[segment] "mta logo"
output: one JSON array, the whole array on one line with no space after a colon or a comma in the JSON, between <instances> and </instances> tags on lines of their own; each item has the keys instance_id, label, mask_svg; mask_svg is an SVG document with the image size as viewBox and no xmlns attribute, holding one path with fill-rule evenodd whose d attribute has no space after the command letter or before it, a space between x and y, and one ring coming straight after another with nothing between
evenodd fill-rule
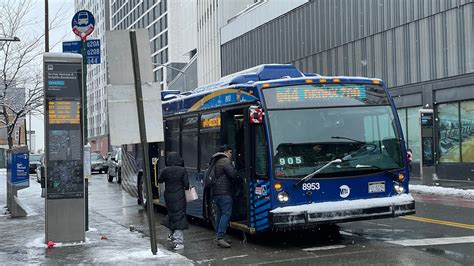
<instances>
[{"instance_id":1,"label":"mta logo","mask_svg":"<svg viewBox=\"0 0 474 266\"><path fill-rule=\"evenodd\" d=\"M340 185L340 197L345 198L347 198L349 196L350 192L350 188L346 185L342 185L341 187Z\"/></svg>"}]
</instances>

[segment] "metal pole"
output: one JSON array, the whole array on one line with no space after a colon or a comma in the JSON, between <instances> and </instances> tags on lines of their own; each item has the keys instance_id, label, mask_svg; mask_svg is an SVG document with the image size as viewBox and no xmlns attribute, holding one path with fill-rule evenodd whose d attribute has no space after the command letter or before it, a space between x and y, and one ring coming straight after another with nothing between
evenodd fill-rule
<instances>
[{"instance_id":1,"label":"metal pole","mask_svg":"<svg viewBox=\"0 0 474 266\"><path fill-rule=\"evenodd\" d=\"M31 111L28 113L29 117L29 133L28 131L29 135L29 149L31 152L32 148L32 135L31 120ZM29 97L31 97L31 90L29 90Z\"/></svg>"},{"instance_id":2,"label":"metal pole","mask_svg":"<svg viewBox=\"0 0 474 266\"><path fill-rule=\"evenodd\" d=\"M82 74L83 82L83 87L82 94L83 106L82 104L83 110L83 132L84 130L83 137L84 144L85 146L88 142L88 130L87 109L87 62L86 58L87 54L86 49L86 41L84 38L81 42L81 51L83 58L83 76Z\"/></svg>"},{"instance_id":3,"label":"metal pole","mask_svg":"<svg viewBox=\"0 0 474 266\"><path fill-rule=\"evenodd\" d=\"M185 75L183 71L183 77L185 80L185 89L186 93L188 90L188 82L186 74Z\"/></svg>"},{"instance_id":4,"label":"metal pole","mask_svg":"<svg viewBox=\"0 0 474 266\"><path fill-rule=\"evenodd\" d=\"M49 24L48 7L48 0L45 0L45 52L49 52Z\"/></svg>"},{"instance_id":5,"label":"metal pole","mask_svg":"<svg viewBox=\"0 0 474 266\"><path fill-rule=\"evenodd\" d=\"M82 74L82 79L83 84L82 91L82 99L83 121L83 145L87 145L88 141L88 132L87 109L87 71L86 48L86 40L84 37L81 41L81 51L83 59L82 68L83 73ZM85 201L85 230L87 231L89 230L88 211L88 178L85 178L84 183L85 181L85 189L84 193Z\"/></svg>"},{"instance_id":6,"label":"metal pole","mask_svg":"<svg viewBox=\"0 0 474 266\"><path fill-rule=\"evenodd\" d=\"M163 64L152 63L152 65L160 66L171 69L172 70L174 70L182 74L183 78L185 79L184 83L185 89L186 92L188 87L187 77L185 71L183 71L174 67L173 67Z\"/></svg>"},{"instance_id":7,"label":"metal pole","mask_svg":"<svg viewBox=\"0 0 474 266\"><path fill-rule=\"evenodd\" d=\"M143 154L143 166L143 178L145 178L146 189L147 193L147 204L148 218L150 234L150 241L152 253L156 255L157 251L156 236L155 232L154 217L153 199L150 175L150 171L147 136L146 135L145 119L144 114L143 100L142 91L139 61L137 43L136 32L132 30L130 33L130 38L132 57L133 70L134 74L135 88L138 116L139 128L141 142Z\"/></svg>"}]
</instances>

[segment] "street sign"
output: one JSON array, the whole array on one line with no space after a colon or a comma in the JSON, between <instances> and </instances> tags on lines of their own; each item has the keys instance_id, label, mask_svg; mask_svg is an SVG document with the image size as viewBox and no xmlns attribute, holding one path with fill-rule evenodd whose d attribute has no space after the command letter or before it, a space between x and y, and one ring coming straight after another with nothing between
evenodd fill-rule
<instances>
[{"instance_id":1,"label":"street sign","mask_svg":"<svg viewBox=\"0 0 474 266\"><path fill-rule=\"evenodd\" d=\"M87 36L91 34L93 32L95 25L95 21L94 17L90 11L86 10L80 10L73 16L72 23L71 22L73 32L83 40L86 40Z\"/></svg>"},{"instance_id":2,"label":"street sign","mask_svg":"<svg viewBox=\"0 0 474 266\"><path fill-rule=\"evenodd\" d=\"M8 181L10 182L12 186L15 186L24 188L29 187L29 156L27 148L22 150L16 149L18 150L13 150L9 152L9 155L7 163L7 174L9 177Z\"/></svg>"},{"instance_id":3,"label":"street sign","mask_svg":"<svg viewBox=\"0 0 474 266\"><path fill-rule=\"evenodd\" d=\"M86 43L86 58L87 64L100 64L100 59L101 55L100 48L100 39L97 39L93 40L88 40Z\"/></svg>"},{"instance_id":4,"label":"street sign","mask_svg":"<svg viewBox=\"0 0 474 266\"><path fill-rule=\"evenodd\" d=\"M101 47L100 39L93 39L91 40L87 40L86 43L86 60L87 64L100 64L101 60L101 51L100 47ZM63 53L72 53L81 54L81 41L66 41L68 42L63 42Z\"/></svg>"},{"instance_id":5,"label":"street sign","mask_svg":"<svg viewBox=\"0 0 474 266\"><path fill-rule=\"evenodd\" d=\"M72 53L81 54L81 41L65 41L67 42L63 42L63 53Z\"/></svg>"}]
</instances>

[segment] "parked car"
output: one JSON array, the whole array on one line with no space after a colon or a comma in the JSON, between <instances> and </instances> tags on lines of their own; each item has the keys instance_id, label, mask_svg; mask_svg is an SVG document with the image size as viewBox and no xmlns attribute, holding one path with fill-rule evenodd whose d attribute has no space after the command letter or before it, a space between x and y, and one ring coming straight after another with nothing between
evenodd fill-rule
<instances>
[{"instance_id":1,"label":"parked car","mask_svg":"<svg viewBox=\"0 0 474 266\"><path fill-rule=\"evenodd\" d=\"M43 174L44 176L45 160L45 156L42 156L41 159L41 164L37 166L35 170L36 174L36 179L38 183L41 183L41 179L42 177L44 178ZM42 170L43 168L43 172Z\"/></svg>"},{"instance_id":2,"label":"parked car","mask_svg":"<svg viewBox=\"0 0 474 266\"><path fill-rule=\"evenodd\" d=\"M101 173L107 173L108 169L107 161L105 160L101 154L97 153L91 153L91 172L95 172L94 171Z\"/></svg>"},{"instance_id":3,"label":"parked car","mask_svg":"<svg viewBox=\"0 0 474 266\"><path fill-rule=\"evenodd\" d=\"M42 165L43 155L44 154L30 154L29 157L29 173L32 174L36 173L36 169L40 167Z\"/></svg>"},{"instance_id":4,"label":"parked car","mask_svg":"<svg viewBox=\"0 0 474 266\"><path fill-rule=\"evenodd\" d=\"M122 155L121 148L118 149L118 150L112 153L109 153L107 157L108 171L108 181L112 183L114 178L118 179L117 180L117 183L121 183L121 173L122 159Z\"/></svg>"}]
</instances>

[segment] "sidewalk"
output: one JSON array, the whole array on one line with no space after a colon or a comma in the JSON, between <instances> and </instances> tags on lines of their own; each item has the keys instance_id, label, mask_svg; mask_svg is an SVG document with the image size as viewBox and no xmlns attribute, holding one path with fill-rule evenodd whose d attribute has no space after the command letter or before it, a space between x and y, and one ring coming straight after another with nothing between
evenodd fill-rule
<instances>
[{"instance_id":1,"label":"sidewalk","mask_svg":"<svg viewBox=\"0 0 474 266\"><path fill-rule=\"evenodd\" d=\"M0 264L53 264L57 265L70 264L113 264L117 263L124 264L173 264L182 265L191 264L193 262L178 254L167 250L159 244L156 257L151 253L149 239L136 232L131 232L126 228L106 218L94 211L94 202L89 202L91 208L89 218L89 230L86 234L86 243L64 244L58 243L53 249L48 249L44 242L44 226L45 222L44 211L44 198L40 198L41 190L40 186L34 178L30 178L30 187L18 192L19 199L29 208L27 217L12 219L5 213L6 199L6 175L5 171L0 171Z\"/></svg>"},{"instance_id":2,"label":"sidewalk","mask_svg":"<svg viewBox=\"0 0 474 266\"><path fill-rule=\"evenodd\" d=\"M441 180L437 180L435 184L431 186L422 185L423 181L419 178L410 178L410 192L413 193L428 194L446 196L460 197L470 199L474 199L474 181L459 181Z\"/></svg>"}]
</instances>

